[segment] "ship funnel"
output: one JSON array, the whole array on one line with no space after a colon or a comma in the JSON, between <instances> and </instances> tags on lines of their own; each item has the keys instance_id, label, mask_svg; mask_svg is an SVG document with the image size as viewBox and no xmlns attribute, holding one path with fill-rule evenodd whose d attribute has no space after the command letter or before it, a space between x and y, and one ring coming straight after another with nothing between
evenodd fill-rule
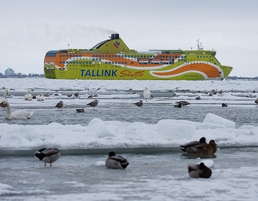
<instances>
[{"instance_id":1,"label":"ship funnel","mask_svg":"<svg viewBox=\"0 0 258 201\"><path fill-rule=\"evenodd\" d=\"M111 34L111 40L119 39L119 34Z\"/></svg>"}]
</instances>

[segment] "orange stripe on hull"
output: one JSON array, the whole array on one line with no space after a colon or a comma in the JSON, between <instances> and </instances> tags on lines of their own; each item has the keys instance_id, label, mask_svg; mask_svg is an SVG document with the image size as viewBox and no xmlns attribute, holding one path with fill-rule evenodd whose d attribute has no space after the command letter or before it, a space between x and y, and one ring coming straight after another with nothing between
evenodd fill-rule
<instances>
[{"instance_id":1,"label":"orange stripe on hull","mask_svg":"<svg viewBox=\"0 0 258 201\"><path fill-rule=\"evenodd\" d=\"M177 69L169 71L164 72L160 71L161 72L153 71L152 70L152 74L159 76L172 76L178 74L187 73L187 71L199 71L206 74L209 78L216 77L220 77L220 73L218 69L215 67L208 64L198 63L199 64L195 63L197 64L189 64L185 66L183 66Z\"/></svg>"}]
</instances>

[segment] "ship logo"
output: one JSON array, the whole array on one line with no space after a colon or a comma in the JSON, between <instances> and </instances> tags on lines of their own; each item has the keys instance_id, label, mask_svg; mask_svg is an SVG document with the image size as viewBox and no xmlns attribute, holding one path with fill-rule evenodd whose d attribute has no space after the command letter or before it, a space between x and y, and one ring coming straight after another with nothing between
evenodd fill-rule
<instances>
[{"instance_id":1,"label":"ship logo","mask_svg":"<svg viewBox=\"0 0 258 201\"><path fill-rule=\"evenodd\" d=\"M114 44L115 47L118 48L120 44L117 40Z\"/></svg>"}]
</instances>

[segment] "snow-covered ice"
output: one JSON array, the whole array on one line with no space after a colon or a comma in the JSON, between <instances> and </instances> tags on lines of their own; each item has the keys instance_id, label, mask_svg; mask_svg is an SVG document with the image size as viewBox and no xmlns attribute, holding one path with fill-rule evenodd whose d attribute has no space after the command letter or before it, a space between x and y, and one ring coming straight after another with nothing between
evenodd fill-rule
<instances>
[{"instance_id":1,"label":"snow-covered ice","mask_svg":"<svg viewBox=\"0 0 258 201\"><path fill-rule=\"evenodd\" d=\"M170 148L175 151L180 145L190 141L197 140L204 135L207 140L214 139L220 149L236 147L255 147L256 157L250 159L251 165L241 163L241 158L235 160L239 160L239 166L220 167L216 166L220 157L218 152L218 157L214 159L212 179L205 180L189 179L187 172L179 177L175 175L159 175L155 178L151 177L141 178L137 180L136 176L124 183L120 178L116 184L104 179L104 183L95 184L94 188L99 190L89 190L88 192L72 193L62 195L50 192L46 189L32 188L33 194L27 188L25 197L9 183L2 183L0 178L0 195L3 199L14 200L18 199L23 200L135 200L131 192L135 192L136 200L189 200L197 198L203 200L255 200L258 195L258 171L257 167L258 127L253 125L244 124L237 128L235 122L212 113L207 113L202 122L190 121L186 119L181 120L165 118L153 123L136 121L106 121L100 118L92 118L87 125L52 122L48 124L31 125L27 119L28 124L13 123L5 122L0 124L1 129L0 138L0 151L2 158L6 154L10 156L15 153L28 150L33 151L41 147L57 147L61 150L95 150L149 148ZM258 109L254 101L258 96L257 82L253 81L138 81L99 81L31 79L1 79L1 86L9 89L8 100L14 109L48 108L58 101L64 99L69 106L75 105L80 106L82 102L86 100L90 90L99 88L98 93L101 105L108 106L114 103L128 104L140 99L143 89L147 86L155 97L148 100L148 104L173 103L178 100L191 100L192 107L199 104L218 104L225 102L242 107L249 106L254 110ZM31 90L32 94L36 95L49 92L50 96L41 101L34 99L30 101L24 101L23 97L27 90ZM86 183L72 180L64 182L60 185L70 185L77 188L86 188ZM92 168L101 168L103 172L103 161L92 161ZM80 98L67 98L66 94L80 91ZM215 93L211 97L207 94L213 90L223 90L223 94ZM176 92L176 96L170 95L168 97L159 95L162 93L171 94ZM5 109L0 107L3 120L4 119ZM7 177L3 171L6 169L0 168L1 176ZM197 102L195 97L201 94L201 101ZM57 89L59 96L51 96ZM118 173L128 175L129 170ZM121 188L123 196L115 190ZM184 169L188 162L183 162ZM62 165L55 167L61 169ZM14 167L18 169L18 164ZM199 162L195 160L190 162ZM133 91L136 93L128 93Z\"/></svg>"}]
</instances>

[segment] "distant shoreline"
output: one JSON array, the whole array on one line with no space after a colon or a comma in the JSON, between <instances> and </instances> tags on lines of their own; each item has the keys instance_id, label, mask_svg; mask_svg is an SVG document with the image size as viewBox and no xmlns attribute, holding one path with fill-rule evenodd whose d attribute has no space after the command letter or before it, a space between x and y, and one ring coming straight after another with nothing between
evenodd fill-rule
<instances>
[{"instance_id":1,"label":"distant shoreline","mask_svg":"<svg viewBox=\"0 0 258 201\"><path fill-rule=\"evenodd\" d=\"M18 74L6 76L0 74L0 78L45 78L45 75L43 74L27 74L29 75L23 74ZM229 80L251 80L258 81L258 76L254 77L242 77L234 76L230 76L224 79Z\"/></svg>"}]
</instances>

